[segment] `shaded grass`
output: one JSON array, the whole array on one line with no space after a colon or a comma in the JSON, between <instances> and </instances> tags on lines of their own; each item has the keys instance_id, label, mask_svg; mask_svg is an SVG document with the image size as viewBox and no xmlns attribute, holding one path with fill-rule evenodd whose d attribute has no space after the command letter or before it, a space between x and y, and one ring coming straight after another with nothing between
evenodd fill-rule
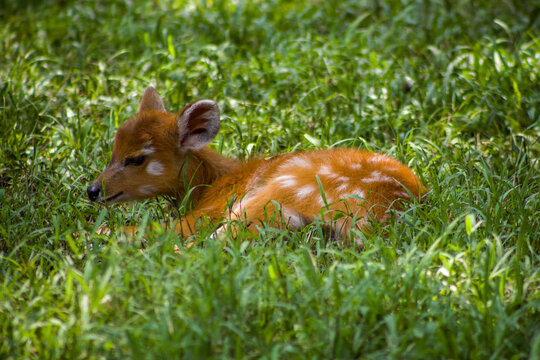
<instances>
[{"instance_id":1,"label":"shaded grass","mask_svg":"<svg viewBox=\"0 0 540 360\"><path fill-rule=\"evenodd\" d=\"M0 355L10 358L155 357L348 358L536 358L540 354L539 293L539 83L538 4L511 0L495 5L490 2L360 1L274 1L265 2L187 1L124 2L27 1L7 4L1 13L0 142ZM114 129L135 112L141 91L149 84L155 84L172 111L199 97L216 98L223 113L222 129L214 146L227 155L239 157L343 145L386 152L410 165L432 190L426 205L414 205L366 238L361 252L330 243L318 224L294 235L264 228L260 239L249 244L241 235L225 245L208 237L213 229L203 229L190 248L176 236L155 231L141 253L141 242L127 244L116 236L95 235L97 227L171 221L179 212L164 199L103 209L85 201L85 188L109 160Z\"/></svg>"}]
</instances>

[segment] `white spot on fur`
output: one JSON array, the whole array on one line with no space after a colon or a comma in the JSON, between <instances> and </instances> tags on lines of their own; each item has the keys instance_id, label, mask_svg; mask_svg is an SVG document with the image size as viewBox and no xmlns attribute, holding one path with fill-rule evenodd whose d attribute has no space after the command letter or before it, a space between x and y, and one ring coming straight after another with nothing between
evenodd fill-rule
<instances>
[{"instance_id":1,"label":"white spot on fur","mask_svg":"<svg viewBox=\"0 0 540 360\"><path fill-rule=\"evenodd\" d=\"M333 203L333 198L325 194L326 202L329 205ZM318 199L318 203L320 207L325 206L325 203L321 195Z\"/></svg>"},{"instance_id":2,"label":"white spot on fur","mask_svg":"<svg viewBox=\"0 0 540 360\"><path fill-rule=\"evenodd\" d=\"M320 175L325 175L327 176L334 175L331 171L329 166L327 165L322 165L317 174Z\"/></svg>"},{"instance_id":3,"label":"white spot on fur","mask_svg":"<svg viewBox=\"0 0 540 360\"><path fill-rule=\"evenodd\" d=\"M312 165L305 157L301 156L294 156L293 158L289 159L283 163L280 167L280 169L285 169L297 167L306 168L311 168Z\"/></svg>"},{"instance_id":4,"label":"white spot on fur","mask_svg":"<svg viewBox=\"0 0 540 360\"><path fill-rule=\"evenodd\" d=\"M374 155L367 160L371 163L387 161L389 160L389 157L387 155L381 154L376 154Z\"/></svg>"},{"instance_id":5,"label":"white spot on fur","mask_svg":"<svg viewBox=\"0 0 540 360\"><path fill-rule=\"evenodd\" d=\"M251 177L246 187L247 188L249 193L253 191L249 189L260 189L263 185L262 179L264 174L263 168L258 168L255 172Z\"/></svg>"},{"instance_id":6,"label":"white spot on fur","mask_svg":"<svg viewBox=\"0 0 540 360\"><path fill-rule=\"evenodd\" d=\"M348 166L349 162L349 158L347 157L339 157L338 159L337 157L337 162L342 166Z\"/></svg>"},{"instance_id":7,"label":"white spot on fur","mask_svg":"<svg viewBox=\"0 0 540 360\"><path fill-rule=\"evenodd\" d=\"M362 198L366 199L365 198L365 194L363 190L359 189L356 189L349 194L355 196Z\"/></svg>"},{"instance_id":8,"label":"white spot on fur","mask_svg":"<svg viewBox=\"0 0 540 360\"><path fill-rule=\"evenodd\" d=\"M328 165L322 165L318 172L317 171L317 175L321 176L321 175L332 178L334 179L339 177L340 176L335 173L334 174Z\"/></svg>"},{"instance_id":9,"label":"white spot on fur","mask_svg":"<svg viewBox=\"0 0 540 360\"><path fill-rule=\"evenodd\" d=\"M243 197L245 198L236 201L231 211L234 215L239 216L247 205L250 202L251 198L247 196Z\"/></svg>"},{"instance_id":10,"label":"white spot on fur","mask_svg":"<svg viewBox=\"0 0 540 360\"><path fill-rule=\"evenodd\" d=\"M391 182L395 181L394 179L388 176L384 175L379 171L373 171L370 175L370 176L363 179L361 180L365 183L382 182Z\"/></svg>"},{"instance_id":11,"label":"white spot on fur","mask_svg":"<svg viewBox=\"0 0 540 360\"><path fill-rule=\"evenodd\" d=\"M292 187L296 186L297 182L295 176L293 175L284 175L274 178L274 181L277 181L281 186L286 187Z\"/></svg>"},{"instance_id":12,"label":"white spot on fur","mask_svg":"<svg viewBox=\"0 0 540 360\"><path fill-rule=\"evenodd\" d=\"M244 208L248 205L251 200L265 188L263 185L260 185L247 191L245 195L237 200L234 205L231 211L234 215L239 216L242 212Z\"/></svg>"},{"instance_id":13,"label":"white spot on fur","mask_svg":"<svg viewBox=\"0 0 540 360\"><path fill-rule=\"evenodd\" d=\"M340 176L342 177L339 177L335 180L342 183L348 183L349 179L350 180L349 178L345 176Z\"/></svg>"},{"instance_id":14,"label":"white spot on fur","mask_svg":"<svg viewBox=\"0 0 540 360\"><path fill-rule=\"evenodd\" d=\"M304 226L302 219L297 215L291 215L288 219L288 225L294 228L299 228Z\"/></svg>"},{"instance_id":15,"label":"white spot on fur","mask_svg":"<svg viewBox=\"0 0 540 360\"><path fill-rule=\"evenodd\" d=\"M155 149L151 147L147 147L149 148L144 148L140 153L141 155L145 155L145 156L153 154L155 151Z\"/></svg>"},{"instance_id":16,"label":"white spot on fur","mask_svg":"<svg viewBox=\"0 0 540 360\"><path fill-rule=\"evenodd\" d=\"M288 226L294 228L301 228L305 226L306 225L305 223L299 214L285 207L282 207L282 213L283 219Z\"/></svg>"},{"instance_id":17,"label":"white spot on fur","mask_svg":"<svg viewBox=\"0 0 540 360\"><path fill-rule=\"evenodd\" d=\"M242 201L236 201L234 205L231 210L232 213L237 216L241 213L242 205L243 205Z\"/></svg>"},{"instance_id":18,"label":"white spot on fur","mask_svg":"<svg viewBox=\"0 0 540 360\"><path fill-rule=\"evenodd\" d=\"M355 164L350 164L350 168L353 170L359 170L363 168L363 166L362 165L358 163L353 163Z\"/></svg>"},{"instance_id":19,"label":"white spot on fur","mask_svg":"<svg viewBox=\"0 0 540 360\"><path fill-rule=\"evenodd\" d=\"M146 170L150 175L157 176L162 175L164 171L164 166L158 161L154 160L148 164Z\"/></svg>"},{"instance_id":20,"label":"white spot on fur","mask_svg":"<svg viewBox=\"0 0 540 360\"><path fill-rule=\"evenodd\" d=\"M344 192L348 187L348 184L346 183L344 183L340 185L335 189L340 192Z\"/></svg>"},{"instance_id":21,"label":"white spot on fur","mask_svg":"<svg viewBox=\"0 0 540 360\"><path fill-rule=\"evenodd\" d=\"M139 190L138 190L140 194L145 195L150 195L154 194L154 193L156 189L154 186L150 185L147 185L140 187Z\"/></svg>"},{"instance_id":22,"label":"white spot on fur","mask_svg":"<svg viewBox=\"0 0 540 360\"><path fill-rule=\"evenodd\" d=\"M300 188L299 188L296 195L298 199L303 199L315 191L315 187L310 185L307 185Z\"/></svg>"},{"instance_id":23,"label":"white spot on fur","mask_svg":"<svg viewBox=\"0 0 540 360\"><path fill-rule=\"evenodd\" d=\"M408 192L404 190L400 190L402 191L398 191L394 192L394 195L401 197L410 198L410 196Z\"/></svg>"}]
</instances>

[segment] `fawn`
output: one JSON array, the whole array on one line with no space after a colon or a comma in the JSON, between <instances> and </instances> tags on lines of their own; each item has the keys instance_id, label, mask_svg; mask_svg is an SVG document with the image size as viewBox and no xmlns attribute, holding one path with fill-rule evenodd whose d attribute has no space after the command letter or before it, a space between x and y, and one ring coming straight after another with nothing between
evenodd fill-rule
<instances>
[{"instance_id":1,"label":"fawn","mask_svg":"<svg viewBox=\"0 0 540 360\"><path fill-rule=\"evenodd\" d=\"M198 219L205 219L217 225L230 220L245 220L246 229L256 234L258 225L271 222L281 228L301 229L317 218L328 225L333 235L348 242L356 238L354 230L367 231L370 218L382 222L389 220L389 208L400 208L403 200L420 199L426 190L411 169L389 156L345 148L283 154L270 159L254 158L244 162L224 157L206 146L216 135L220 126L220 114L217 104L211 100L199 100L186 106L176 114L167 113L157 92L153 87L148 87L144 92L138 113L119 128L114 141L111 160L105 170L87 190L89 200L110 203L144 199L160 195L172 195L181 198L188 196L193 209L175 224L175 232L184 236L195 234Z\"/></svg>"}]
</instances>

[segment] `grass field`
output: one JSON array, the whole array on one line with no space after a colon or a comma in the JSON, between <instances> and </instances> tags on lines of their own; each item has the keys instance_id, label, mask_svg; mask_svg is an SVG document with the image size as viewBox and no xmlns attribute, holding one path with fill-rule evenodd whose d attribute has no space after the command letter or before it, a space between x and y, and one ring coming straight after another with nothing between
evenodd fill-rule
<instances>
[{"instance_id":1,"label":"grass field","mask_svg":"<svg viewBox=\"0 0 540 360\"><path fill-rule=\"evenodd\" d=\"M1 3L0 24L0 359L41 358L244 358L291 359L316 358L411 359L540 359L540 142L540 4L537 0L473 1L376 0L250 1L26 0ZM250 156L342 146L385 152L408 164L431 189L426 204L415 204L364 239L365 249L360 251L327 241L318 224L294 234L267 228L251 243L241 236L224 244L208 236L213 229L202 229L192 245L155 227L147 241L122 242L118 235L96 235L98 227L171 222L184 209L168 199L105 207L88 202L85 190L108 163L115 129L136 112L141 93L151 84L157 87L171 112L198 98L215 98L223 113L221 132L211 146L224 154L244 159Z\"/></svg>"}]
</instances>

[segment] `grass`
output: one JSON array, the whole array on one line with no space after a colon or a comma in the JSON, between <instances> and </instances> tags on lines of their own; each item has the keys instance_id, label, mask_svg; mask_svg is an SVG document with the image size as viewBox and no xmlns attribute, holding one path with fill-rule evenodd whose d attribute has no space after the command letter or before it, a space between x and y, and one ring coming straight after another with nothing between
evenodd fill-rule
<instances>
[{"instance_id":1,"label":"grass","mask_svg":"<svg viewBox=\"0 0 540 360\"><path fill-rule=\"evenodd\" d=\"M283 1L121 1L28 0L3 4L0 14L0 148L0 358L329 358L538 359L540 355L540 194L539 190L540 122L540 28L539 3L507 0L494 5L491 1ZM179 210L163 199L106 208L87 202L84 190L108 162L115 129L135 112L141 93L149 83L158 88L169 110L201 97L215 98L223 111L222 129L213 147L235 158L344 145L385 152L409 164L432 190L425 205L416 204L366 237L362 252L329 242L318 224L292 235L268 228L251 244L241 236L225 245L209 237L211 229L202 229L193 246L154 225L143 252L140 242L127 243L118 237L95 234L104 223L114 229L123 224L157 224L173 220Z\"/></svg>"}]
</instances>

